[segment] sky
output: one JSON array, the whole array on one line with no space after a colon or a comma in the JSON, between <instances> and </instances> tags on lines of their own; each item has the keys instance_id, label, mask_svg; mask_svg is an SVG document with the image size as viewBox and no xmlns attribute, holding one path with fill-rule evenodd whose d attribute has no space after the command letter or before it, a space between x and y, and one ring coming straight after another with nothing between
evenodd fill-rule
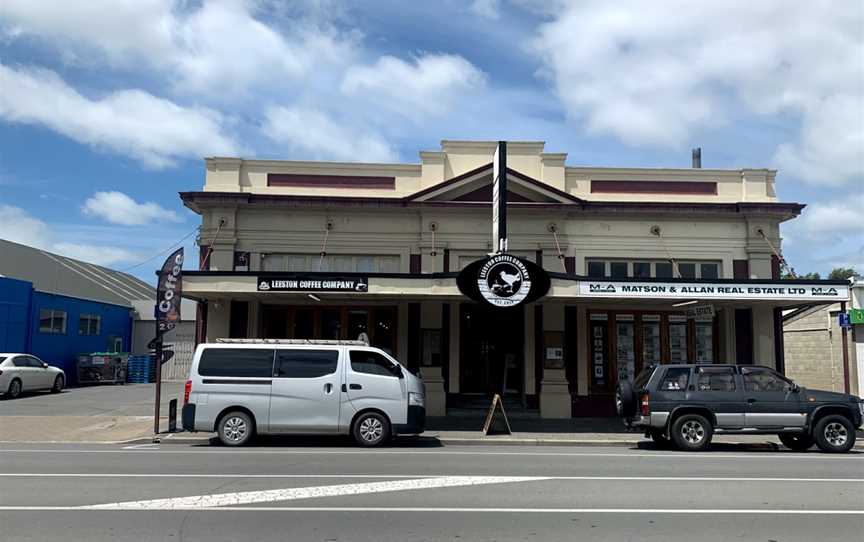
<instances>
[{"instance_id":1,"label":"sky","mask_svg":"<svg viewBox=\"0 0 864 542\"><path fill-rule=\"evenodd\" d=\"M784 256L797 272L828 272L837 266L864 268L864 3L856 0L791 2L780 0L705 2L684 1L442 0L436 2L299 0L291 2L259 0L90 0L86 2L7 0L0 1L0 237L130 272L150 282L169 249L183 244L192 254L199 217L183 206L177 192L203 188L205 156L314 160L418 162L418 150L437 150L441 139L544 140L548 152L568 152L568 166L690 167L690 148L702 147L704 168L776 168L779 200L808 204L802 216L782 226Z\"/></svg>"}]
</instances>

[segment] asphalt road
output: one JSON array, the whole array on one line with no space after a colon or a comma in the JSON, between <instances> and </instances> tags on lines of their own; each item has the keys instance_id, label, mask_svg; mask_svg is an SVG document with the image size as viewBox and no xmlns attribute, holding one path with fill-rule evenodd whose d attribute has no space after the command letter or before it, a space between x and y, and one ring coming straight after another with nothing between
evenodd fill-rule
<instances>
[{"instance_id":1,"label":"asphalt road","mask_svg":"<svg viewBox=\"0 0 864 542\"><path fill-rule=\"evenodd\" d=\"M421 446L409 442L389 448L368 451L342 445L328 446L257 447L239 450L174 444L129 446L67 445L0 446L0 539L7 540L166 540L189 541L248 540L397 541L430 540L716 540L809 541L858 540L864 529L864 453L831 456L817 453L718 451L699 454L622 448Z\"/></svg>"}]
</instances>

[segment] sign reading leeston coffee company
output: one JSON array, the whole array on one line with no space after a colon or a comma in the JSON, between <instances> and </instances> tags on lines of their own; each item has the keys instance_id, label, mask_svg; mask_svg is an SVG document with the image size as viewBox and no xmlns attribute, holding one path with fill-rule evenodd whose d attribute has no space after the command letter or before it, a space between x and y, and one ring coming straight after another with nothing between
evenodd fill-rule
<instances>
[{"instance_id":1,"label":"sign reading leeston coffee company","mask_svg":"<svg viewBox=\"0 0 864 542\"><path fill-rule=\"evenodd\" d=\"M815 299L838 300L848 299L849 293L848 286L842 285L795 284L785 285L776 283L766 284L724 283L683 283L596 281L587 280L579 282L579 295L594 297L639 298L678 298L701 299L745 299L782 300L786 299L803 300Z\"/></svg>"},{"instance_id":2,"label":"sign reading leeston coffee company","mask_svg":"<svg viewBox=\"0 0 864 542\"><path fill-rule=\"evenodd\" d=\"M289 277L257 277L257 291L292 292L347 292L364 293L368 292L368 277L340 277L316 278L297 276Z\"/></svg>"}]
</instances>

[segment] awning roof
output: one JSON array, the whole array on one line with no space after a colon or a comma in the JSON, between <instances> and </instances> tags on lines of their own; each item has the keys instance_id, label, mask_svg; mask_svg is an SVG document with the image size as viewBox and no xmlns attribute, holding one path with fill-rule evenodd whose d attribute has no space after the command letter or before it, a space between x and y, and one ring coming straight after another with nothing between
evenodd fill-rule
<instances>
[{"instance_id":1,"label":"awning roof","mask_svg":"<svg viewBox=\"0 0 864 542\"><path fill-rule=\"evenodd\" d=\"M747 280L725 279L710 280L668 279L598 279L550 272L551 288L544 300L627 305L651 305L665 308L688 300L724 306L761 305L785 308L848 301L850 293L850 283L840 280L776 280L754 279ZM351 301L432 300L454 300L465 299L456 285L456 273L406 274L374 273L317 273L237 272L204 271L200 272L184 272L184 296L194 299L234 299L263 300L274 303L286 303L308 299L310 292L323 299ZM300 278L308 280L321 280L349 278L367 279L368 289L364 292L314 290L294 291L259 291L259 280L268 278Z\"/></svg>"}]
</instances>

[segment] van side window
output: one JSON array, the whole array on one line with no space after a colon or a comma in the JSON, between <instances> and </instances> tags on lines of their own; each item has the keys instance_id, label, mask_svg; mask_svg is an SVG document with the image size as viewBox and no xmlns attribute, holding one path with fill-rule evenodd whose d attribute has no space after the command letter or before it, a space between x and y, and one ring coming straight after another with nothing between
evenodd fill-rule
<instances>
[{"instance_id":1,"label":"van side window","mask_svg":"<svg viewBox=\"0 0 864 542\"><path fill-rule=\"evenodd\" d=\"M289 378L314 378L329 375L336 372L339 352L335 350L282 350L276 349L276 377Z\"/></svg>"},{"instance_id":2,"label":"van side window","mask_svg":"<svg viewBox=\"0 0 864 542\"><path fill-rule=\"evenodd\" d=\"M198 368L199 375L204 376L235 377L264 377L273 378L273 364L274 350L268 349L222 348L207 348L202 352Z\"/></svg>"},{"instance_id":3,"label":"van side window","mask_svg":"<svg viewBox=\"0 0 864 542\"><path fill-rule=\"evenodd\" d=\"M379 353L368 351L355 351L351 350L350 355L351 368L354 372L377 375L397 377L399 374L399 368Z\"/></svg>"}]
</instances>

